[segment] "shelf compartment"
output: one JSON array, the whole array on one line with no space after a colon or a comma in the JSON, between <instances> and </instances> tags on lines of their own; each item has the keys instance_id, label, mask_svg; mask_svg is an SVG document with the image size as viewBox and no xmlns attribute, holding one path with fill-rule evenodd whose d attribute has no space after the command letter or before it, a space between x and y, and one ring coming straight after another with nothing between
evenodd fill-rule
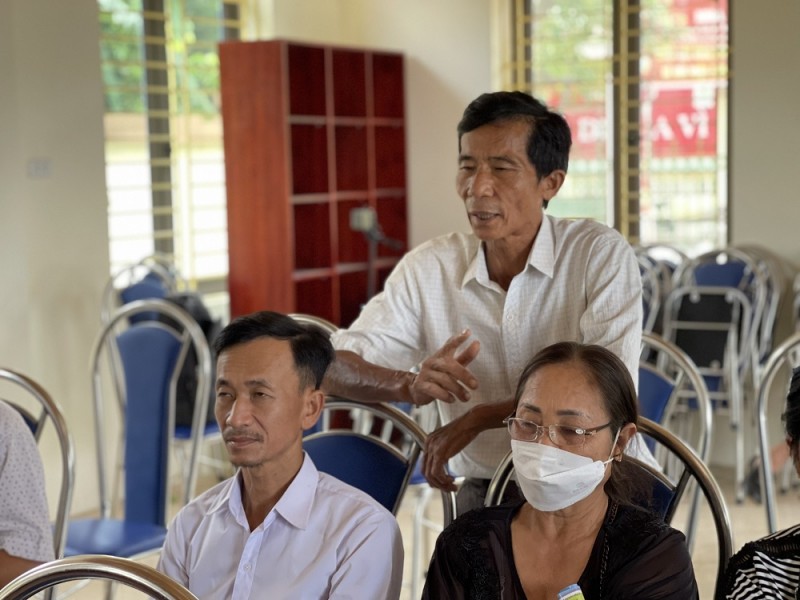
<instances>
[{"instance_id":1,"label":"shelf compartment","mask_svg":"<svg viewBox=\"0 0 800 600\"><path fill-rule=\"evenodd\" d=\"M311 269L329 267L332 261L330 217L328 203L321 204L299 204L293 206L294 224L294 247L295 269Z\"/></svg>"},{"instance_id":2,"label":"shelf compartment","mask_svg":"<svg viewBox=\"0 0 800 600\"><path fill-rule=\"evenodd\" d=\"M306 279L295 282L295 312L313 315L321 317L332 322L336 322L337 318L333 296L333 282L331 277L320 277L322 278Z\"/></svg>"},{"instance_id":3,"label":"shelf compartment","mask_svg":"<svg viewBox=\"0 0 800 600\"><path fill-rule=\"evenodd\" d=\"M287 49L288 55L289 103L291 115L326 115L325 68L325 62L324 49L315 47L290 44Z\"/></svg>"},{"instance_id":4,"label":"shelf compartment","mask_svg":"<svg viewBox=\"0 0 800 600\"><path fill-rule=\"evenodd\" d=\"M355 200L340 200L337 204L338 259L340 263L361 262L366 262L368 258L368 247L366 239L363 233L359 231L355 231L350 228L350 213L353 208L360 208L368 206L367 202Z\"/></svg>"},{"instance_id":5,"label":"shelf compartment","mask_svg":"<svg viewBox=\"0 0 800 600\"><path fill-rule=\"evenodd\" d=\"M348 326L353 322L360 312L362 306L367 300L366 294L367 290L367 270L362 270L346 273L340 275L340 305L341 325L344 327Z\"/></svg>"},{"instance_id":6,"label":"shelf compartment","mask_svg":"<svg viewBox=\"0 0 800 600\"><path fill-rule=\"evenodd\" d=\"M367 130L365 126L360 127L346 126L336 126L335 130L336 152L336 188L340 191L351 191L366 190L368 186L367 139Z\"/></svg>"},{"instance_id":7,"label":"shelf compartment","mask_svg":"<svg viewBox=\"0 0 800 600\"><path fill-rule=\"evenodd\" d=\"M339 116L367 116L365 54L362 52L344 50L332 50L333 74L333 87L334 115Z\"/></svg>"},{"instance_id":8,"label":"shelf compartment","mask_svg":"<svg viewBox=\"0 0 800 600\"><path fill-rule=\"evenodd\" d=\"M397 249L389 247L385 245L380 245L378 252L379 256L391 256L398 257L403 255L408 249L408 227L406 213L406 202L405 197L387 197L377 199L377 219L383 230L384 235L389 238L399 241L403 244L401 248Z\"/></svg>"},{"instance_id":9,"label":"shelf compartment","mask_svg":"<svg viewBox=\"0 0 800 600\"><path fill-rule=\"evenodd\" d=\"M293 194L323 193L328 191L328 174L327 163L328 159L327 144L327 130L325 126L305 125L291 125L292 174Z\"/></svg>"},{"instance_id":10,"label":"shelf compartment","mask_svg":"<svg viewBox=\"0 0 800 600\"><path fill-rule=\"evenodd\" d=\"M381 127L375 127L375 149L376 187L381 188L405 188L406 184L405 159L405 135L403 127Z\"/></svg>"},{"instance_id":11,"label":"shelf compartment","mask_svg":"<svg viewBox=\"0 0 800 600\"><path fill-rule=\"evenodd\" d=\"M402 56L395 54L372 53L372 70L374 105L374 116L379 117L404 118L404 90L403 63Z\"/></svg>"}]
</instances>

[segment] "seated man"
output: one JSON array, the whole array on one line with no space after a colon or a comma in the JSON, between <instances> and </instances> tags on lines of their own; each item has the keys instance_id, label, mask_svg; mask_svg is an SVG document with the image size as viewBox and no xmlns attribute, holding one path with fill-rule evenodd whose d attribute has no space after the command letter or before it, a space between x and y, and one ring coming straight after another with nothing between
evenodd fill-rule
<instances>
[{"instance_id":1,"label":"seated man","mask_svg":"<svg viewBox=\"0 0 800 600\"><path fill-rule=\"evenodd\" d=\"M33 436L17 410L0 400L0 588L22 573L41 563L54 559L54 547L45 490L42 462Z\"/></svg>"},{"instance_id":2,"label":"seated man","mask_svg":"<svg viewBox=\"0 0 800 600\"><path fill-rule=\"evenodd\" d=\"M315 424L325 403L319 386L335 353L325 333L314 326L302 326L286 315L265 311L235 319L220 334L215 343L217 368L215 412L231 462L240 469L235 476L213 487L183 508L171 523L158 567L202 599L261 598L399 598L402 578L403 546L396 519L368 495L318 471L302 449L302 432Z\"/></svg>"}]
</instances>

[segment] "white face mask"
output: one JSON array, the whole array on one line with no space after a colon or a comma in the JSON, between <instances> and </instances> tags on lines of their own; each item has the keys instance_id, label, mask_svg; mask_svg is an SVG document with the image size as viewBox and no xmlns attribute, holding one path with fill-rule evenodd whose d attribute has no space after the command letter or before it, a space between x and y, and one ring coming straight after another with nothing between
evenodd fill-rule
<instances>
[{"instance_id":1,"label":"white face mask","mask_svg":"<svg viewBox=\"0 0 800 600\"><path fill-rule=\"evenodd\" d=\"M590 458L572 453L553 446L534 442L511 440L512 457L515 469L517 483L526 499L534 508L546 512L561 510L574 504L590 495L603 480L606 465L613 460L611 456L607 461L594 461ZM619 434L619 430L611 449L612 453Z\"/></svg>"}]
</instances>

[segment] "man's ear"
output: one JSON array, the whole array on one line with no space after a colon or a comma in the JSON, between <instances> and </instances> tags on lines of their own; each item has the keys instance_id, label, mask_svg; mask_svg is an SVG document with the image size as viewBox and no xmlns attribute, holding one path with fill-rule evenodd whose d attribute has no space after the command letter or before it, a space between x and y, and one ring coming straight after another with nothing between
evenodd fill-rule
<instances>
[{"instance_id":1,"label":"man's ear","mask_svg":"<svg viewBox=\"0 0 800 600\"><path fill-rule=\"evenodd\" d=\"M311 428L317 423L325 404L325 394L320 390L310 390L305 393L302 420L302 426L304 430Z\"/></svg>"},{"instance_id":2,"label":"man's ear","mask_svg":"<svg viewBox=\"0 0 800 600\"><path fill-rule=\"evenodd\" d=\"M544 201L551 201L557 194L565 180L566 174L565 170L555 170L540 180L540 187Z\"/></svg>"}]
</instances>

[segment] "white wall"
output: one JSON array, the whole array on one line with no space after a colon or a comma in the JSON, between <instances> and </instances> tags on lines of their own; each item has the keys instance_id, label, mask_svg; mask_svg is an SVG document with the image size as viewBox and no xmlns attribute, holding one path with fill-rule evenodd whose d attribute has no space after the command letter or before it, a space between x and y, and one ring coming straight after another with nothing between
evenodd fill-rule
<instances>
[{"instance_id":1,"label":"white wall","mask_svg":"<svg viewBox=\"0 0 800 600\"><path fill-rule=\"evenodd\" d=\"M734 243L756 243L766 246L800 268L800 193L798 189L798 174L800 162L800 57L800 3L792 0L762 0L758 2L735 2L733 16L733 87L732 120L733 125L731 235Z\"/></svg>"},{"instance_id":2,"label":"white wall","mask_svg":"<svg viewBox=\"0 0 800 600\"><path fill-rule=\"evenodd\" d=\"M78 490L92 492L94 477L91 442L88 367L90 345L98 325L100 295L108 270L103 153L103 97L99 71L97 6L93 0L54 2L46 0L5 0L0 3L0 187L0 306L3 334L0 338L0 364L17 369L39 381L64 407L79 450ZM49 170L42 178L30 178L27 171L31 159L42 159ZM85 506L84 494L79 493L74 506L79 510ZM52 505L55 495L51 481L48 490Z\"/></svg>"}]
</instances>

